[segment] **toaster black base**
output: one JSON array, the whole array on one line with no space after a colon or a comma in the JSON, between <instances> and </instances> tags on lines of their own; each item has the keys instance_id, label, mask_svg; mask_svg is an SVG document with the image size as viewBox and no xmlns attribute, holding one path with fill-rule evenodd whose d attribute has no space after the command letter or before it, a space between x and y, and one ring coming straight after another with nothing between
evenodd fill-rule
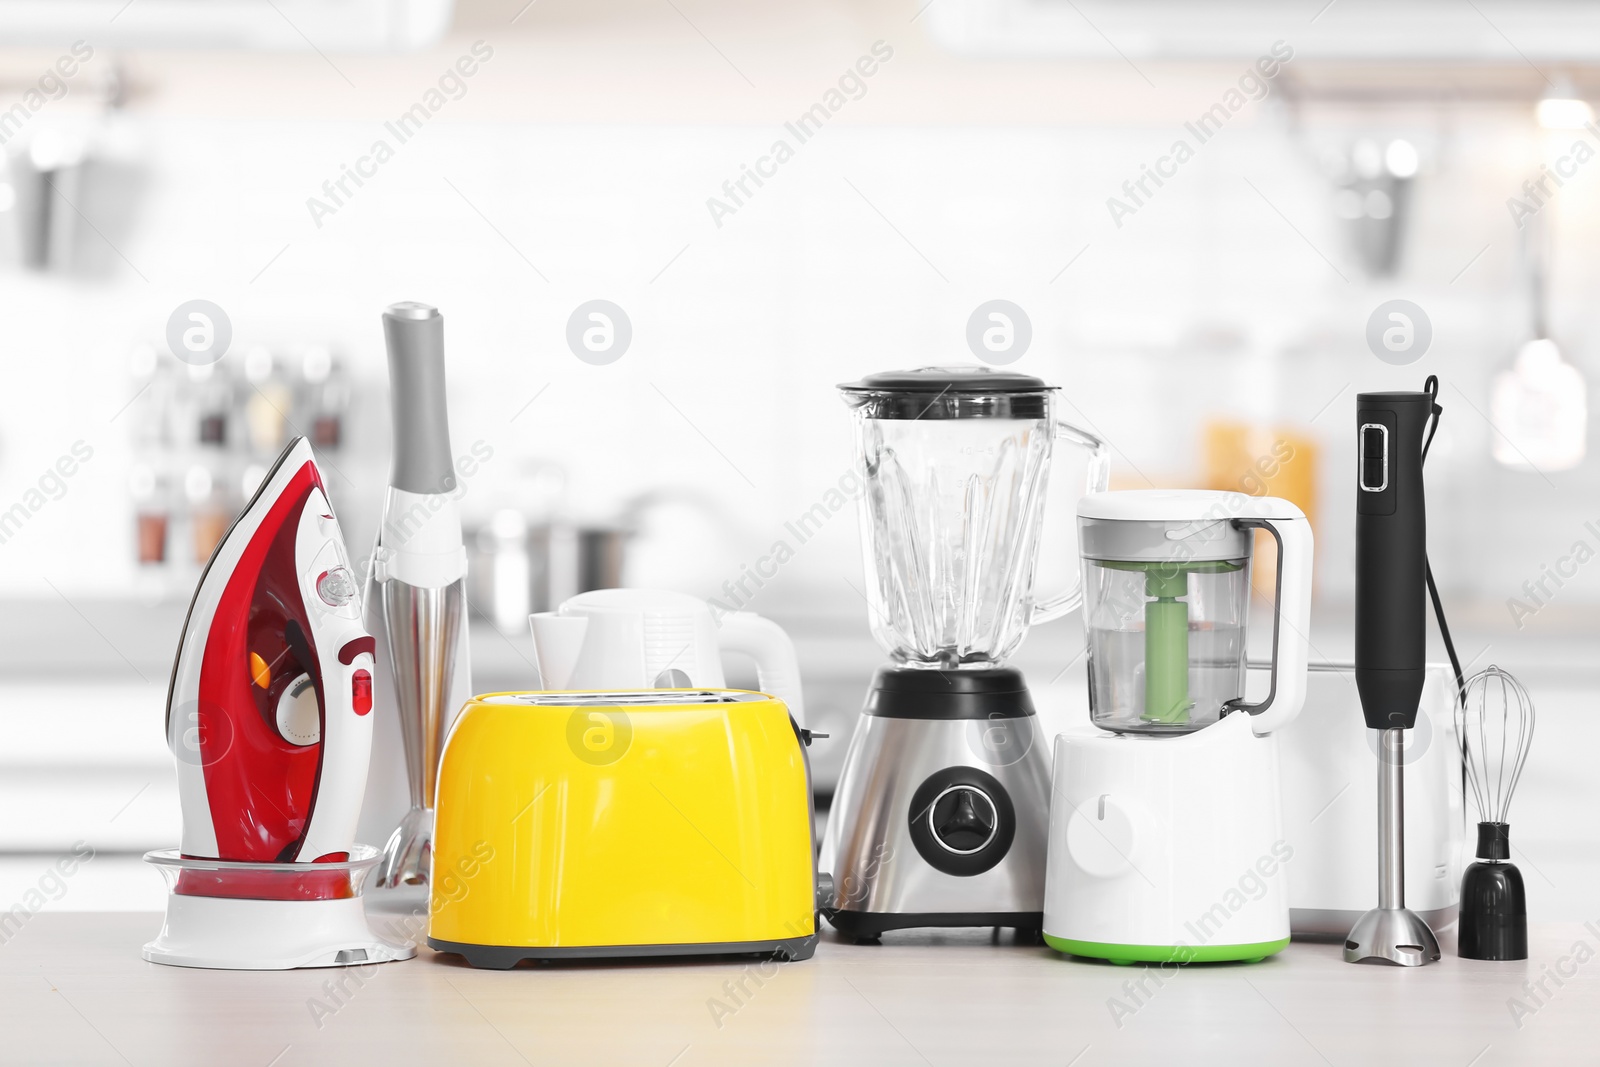
<instances>
[{"instance_id":1,"label":"toaster black base","mask_svg":"<svg viewBox=\"0 0 1600 1067\"><path fill-rule=\"evenodd\" d=\"M823 913L829 924L845 935L858 939L873 939L888 931L906 929L963 927L1014 927L1021 936L1032 935L1036 937L1042 929L1042 912L1011 912L903 913L836 910Z\"/></svg>"},{"instance_id":2,"label":"toaster black base","mask_svg":"<svg viewBox=\"0 0 1600 1067\"><path fill-rule=\"evenodd\" d=\"M506 970L514 968L522 959L540 962L718 955L765 955L787 962L808 960L814 955L819 935L813 934L801 937L761 941L694 944L665 944L622 946L574 946L554 947L492 946L446 941L429 937L426 943L437 952L459 954L474 968Z\"/></svg>"}]
</instances>

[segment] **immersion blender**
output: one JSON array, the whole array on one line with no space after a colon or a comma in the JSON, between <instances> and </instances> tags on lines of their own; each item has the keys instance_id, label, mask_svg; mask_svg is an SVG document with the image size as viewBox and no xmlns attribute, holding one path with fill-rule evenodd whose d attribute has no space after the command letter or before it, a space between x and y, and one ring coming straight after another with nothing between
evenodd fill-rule
<instances>
[{"instance_id":1,"label":"immersion blender","mask_svg":"<svg viewBox=\"0 0 1600 1067\"><path fill-rule=\"evenodd\" d=\"M1404 966L1421 966L1441 958L1437 939L1425 921L1405 907L1404 860L1403 733L1415 725L1426 676L1426 521L1422 473L1424 433L1435 403L1432 392L1399 391L1357 395L1358 459L1355 612L1355 677L1367 727L1379 731L1379 906L1359 918L1345 942L1345 962L1379 961Z\"/></svg>"},{"instance_id":2,"label":"immersion blender","mask_svg":"<svg viewBox=\"0 0 1600 1067\"><path fill-rule=\"evenodd\" d=\"M406 302L391 306L382 317L391 379L393 462L369 584L369 623L385 656L404 745L410 809L390 838L377 876L380 887L428 882L432 844L434 791L443 739L454 711L460 707L468 669L464 553L446 411L442 315L430 305Z\"/></svg>"}]
</instances>

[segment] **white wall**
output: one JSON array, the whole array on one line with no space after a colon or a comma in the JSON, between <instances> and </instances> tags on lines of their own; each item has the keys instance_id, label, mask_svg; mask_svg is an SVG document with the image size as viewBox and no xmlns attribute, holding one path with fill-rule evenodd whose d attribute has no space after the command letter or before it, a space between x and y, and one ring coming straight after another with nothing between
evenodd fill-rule
<instances>
[{"instance_id":1,"label":"white wall","mask_svg":"<svg viewBox=\"0 0 1600 1067\"><path fill-rule=\"evenodd\" d=\"M1410 387L1439 372L1447 414L1433 473L1434 552L1443 583L1495 610L1596 520L1593 465L1546 480L1489 464L1486 385L1525 331L1526 308L1515 278L1516 234L1503 205L1545 149L1522 108L1381 118L1314 108L1296 118L1270 99L1210 143L1137 215L1114 227L1104 201L1170 144L1182 113L1118 126L835 125L824 130L719 229L704 203L783 132L777 125L577 125L457 122L444 112L318 229L305 202L382 133L377 121L124 116L100 134L105 156L82 195L85 270L72 278L4 275L10 387L0 395L0 503L10 503L78 438L97 449L68 492L0 550L0 593L100 595L135 590L124 427L110 420L134 391L125 366L133 344L158 340L171 309L194 296L221 303L235 324L234 358L252 343L329 342L375 389L383 387L379 311L394 299L427 299L446 313L456 447L481 438L497 449L467 501L477 512L517 497L525 460L556 458L569 467L579 509L600 516L646 488L679 487L715 501L722 518L707 522L682 509L640 546L638 579L714 592L821 495L848 463L846 415L831 386L877 368L966 360L964 321L979 301L999 296L1021 303L1034 320L1034 346L1018 367L1062 385L1066 416L1109 437L1123 484L1197 478L1199 427L1210 415L1245 411L1324 439L1322 590L1349 591L1348 424L1356 389ZM1365 281L1338 231L1319 155L1370 132L1411 137L1424 151L1402 275ZM1586 171L1557 200L1556 329L1581 367L1590 361L1597 184ZM1414 367L1388 368L1368 354L1361 334L1369 311L1391 295L1419 301L1434 318L1433 350ZM614 366L589 367L566 350L563 325L575 305L598 296L619 302L634 320L634 347ZM847 517L806 549L763 596L841 591L838 575L858 572L854 520ZM382 486L382 425L375 449L332 486L360 541ZM1561 591L1562 606L1600 601L1600 568Z\"/></svg>"}]
</instances>

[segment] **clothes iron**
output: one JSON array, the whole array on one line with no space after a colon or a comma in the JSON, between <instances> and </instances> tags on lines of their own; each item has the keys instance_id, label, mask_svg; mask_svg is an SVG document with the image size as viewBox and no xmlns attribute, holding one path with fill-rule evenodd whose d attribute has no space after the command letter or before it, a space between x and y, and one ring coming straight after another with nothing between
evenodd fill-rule
<instances>
[{"instance_id":1,"label":"clothes iron","mask_svg":"<svg viewBox=\"0 0 1600 1067\"><path fill-rule=\"evenodd\" d=\"M183 825L181 848L146 855L168 880L170 895L162 933L142 951L146 961L177 965L239 969L274 969L381 962L412 957L415 947L379 939L366 924L359 891L377 853L354 842L370 752L374 639L362 628L359 591L309 443L298 437L287 447L211 556L189 607L170 681L166 721L168 743L176 758Z\"/></svg>"}]
</instances>

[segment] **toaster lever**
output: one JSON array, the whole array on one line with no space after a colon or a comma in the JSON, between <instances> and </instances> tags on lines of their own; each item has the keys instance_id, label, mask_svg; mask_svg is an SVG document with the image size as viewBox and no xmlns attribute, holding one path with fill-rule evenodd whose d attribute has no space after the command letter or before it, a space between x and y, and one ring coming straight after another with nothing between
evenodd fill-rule
<instances>
[{"instance_id":1,"label":"toaster lever","mask_svg":"<svg viewBox=\"0 0 1600 1067\"><path fill-rule=\"evenodd\" d=\"M815 880L816 890L816 906L818 910L830 909L834 908L835 884L832 874L827 872L818 872Z\"/></svg>"},{"instance_id":2,"label":"toaster lever","mask_svg":"<svg viewBox=\"0 0 1600 1067\"><path fill-rule=\"evenodd\" d=\"M827 739L831 735L827 733L814 732L808 729L800 728L799 734L804 744L809 747L815 739Z\"/></svg>"}]
</instances>

